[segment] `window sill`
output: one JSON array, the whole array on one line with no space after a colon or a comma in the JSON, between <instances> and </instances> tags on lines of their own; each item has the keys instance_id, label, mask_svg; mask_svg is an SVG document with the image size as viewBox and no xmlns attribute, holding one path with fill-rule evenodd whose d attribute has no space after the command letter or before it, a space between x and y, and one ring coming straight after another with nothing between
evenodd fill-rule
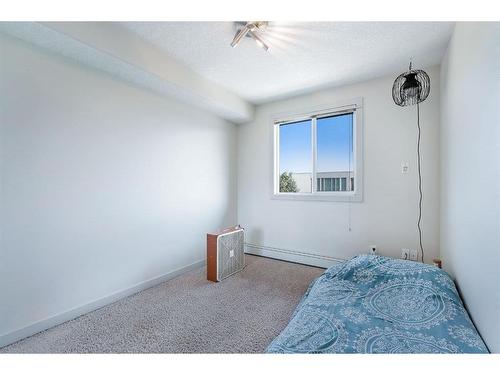
<instances>
[{"instance_id":1,"label":"window sill","mask_svg":"<svg viewBox=\"0 0 500 375\"><path fill-rule=\"evenodd\" d=\"M335 202L355 202L357 203L362 202L362 196L360 193L348 194L337 194L327 193L323 194L319 193L314 194L308 193L274 193L271 197L271 199L276 200L284 200L307 201L312 201Z\"/></svg>"}]
</instances>

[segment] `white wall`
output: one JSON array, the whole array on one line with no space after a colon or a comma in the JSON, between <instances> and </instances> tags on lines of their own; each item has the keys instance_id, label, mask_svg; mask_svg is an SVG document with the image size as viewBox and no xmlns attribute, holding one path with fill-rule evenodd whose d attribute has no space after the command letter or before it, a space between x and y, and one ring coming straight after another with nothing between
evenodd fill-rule
<instances>
[{"instance_id":1,"label":"white wall","mask_svg":"<svg viewBox=\"0 0 500 375\"><path fill-rule=\"evenodd\" d=\"M236 213L236 133L235 126L207 113L130 86L101 73L36 49L14 39L0 36L0 180L1 184L0 207L0 338L8 333L189 265L205 259L206 232L235 223Z\"/></svg>"},{"instance_id":2,"label":"white wall","mask_svg":"<svg viewBox=\"0 0 500 375\"><path fill-rule=\"evenodd\" d=\"M465 303L477 328L491 351L500 352L500 144L500 23L458 23L442 64L441 76L442 80L441 159L441 252L444 268L454 276Z\"/></svg>"},{"instance_id":3,"label":"white wall","mask_svg":"<svg viewBox=\"0 0 500 375\"><path fill-rule=\"evenodd\" d=\"M376 244L380 254L399 257L403 248L418 248L418 237L416 227L418 195L416 169L416 107L400 108L393 103L391 93L394 76L379 79L302 96L257 107L255 121L238 127L238 222L247 229L247 243L337 258L349 258L359 253L368 251L369 245ZM349 203L341 202L289 201L271 199L273 166L272 129L271 116L277 113L295 112L319 105L329 106L333 103L359 97L364 97L364 200L360 203L351 203L352 231L348 231ZM428 263L438 255L439 243L439 127L439 67L426 69L430 75L432 84L430 96L421 106L423 176L424 199L423 224L425 259ZM404 160L410 163L410 174L401 174L401 164Z\"/></svg>"}]
</instances>

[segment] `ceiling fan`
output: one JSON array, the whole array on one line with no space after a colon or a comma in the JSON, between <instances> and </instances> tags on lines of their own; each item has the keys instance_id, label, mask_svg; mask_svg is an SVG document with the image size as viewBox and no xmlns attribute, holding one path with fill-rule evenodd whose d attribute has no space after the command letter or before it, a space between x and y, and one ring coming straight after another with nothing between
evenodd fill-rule
<instances>
[{"instance_id":1,"label":"ceiling fan","mask_svg":"<svg viewBox=\"0 0 500 375\"><path fill-rule=\"evenodd\" d=\"M231 43L231 47L236 47L241 41L245 37L252 38L256 43L260 47L267 51L269 50L269 47L259 35L264 32L268 24L268 21L250 21L246 22L234 22L237 30L235 35Z\"/></svg>"}]
</instances>

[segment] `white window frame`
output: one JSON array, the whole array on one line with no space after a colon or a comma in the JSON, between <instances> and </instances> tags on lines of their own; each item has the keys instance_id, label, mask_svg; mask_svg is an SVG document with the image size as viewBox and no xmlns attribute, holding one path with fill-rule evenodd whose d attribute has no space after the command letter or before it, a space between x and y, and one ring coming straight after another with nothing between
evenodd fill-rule
<instances>
[{"instance_id":1,"label":"white window frame","mask_svg":"<svg viewBox=\"0 0 500 375\"><path fill-rule=\"evenodd\" d=\"M303 111L285 114L277 114L272 117L273 143L273 156L272 199L299 200L322 201L357 202L362 202L363 198L363 102L362 98L354 99L335 103L331 105L311 108ZM344 114L342 113L353 113L353 149L354 191L347 191L325 192L317 191L316 165L317 159L317 119L334 115ZM289 193L279 192L279 126L285 123L303 121L311 119L312 165L312 193Z\"/></svg>"}]
</instances>

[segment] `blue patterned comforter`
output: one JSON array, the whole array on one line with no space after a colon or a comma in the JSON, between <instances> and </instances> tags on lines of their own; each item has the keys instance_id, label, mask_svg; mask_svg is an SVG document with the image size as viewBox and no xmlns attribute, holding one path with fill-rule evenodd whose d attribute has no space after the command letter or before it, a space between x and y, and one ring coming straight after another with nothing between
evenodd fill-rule
<instances>
[{"instance_id":1,"label":"blue patterned comforter","mask_svg":"<svg viewBox=\"0 0 500 375\"><path fill-rule=\"evenodd\" d=\"M296 309L287 327L267 348L267 353L488 353L487 349L468 316L453 282L447 273L436 267L415 262L395 259L380 256L362 255L330 268L312 283Z\"/></svg>"}]
</instances>

